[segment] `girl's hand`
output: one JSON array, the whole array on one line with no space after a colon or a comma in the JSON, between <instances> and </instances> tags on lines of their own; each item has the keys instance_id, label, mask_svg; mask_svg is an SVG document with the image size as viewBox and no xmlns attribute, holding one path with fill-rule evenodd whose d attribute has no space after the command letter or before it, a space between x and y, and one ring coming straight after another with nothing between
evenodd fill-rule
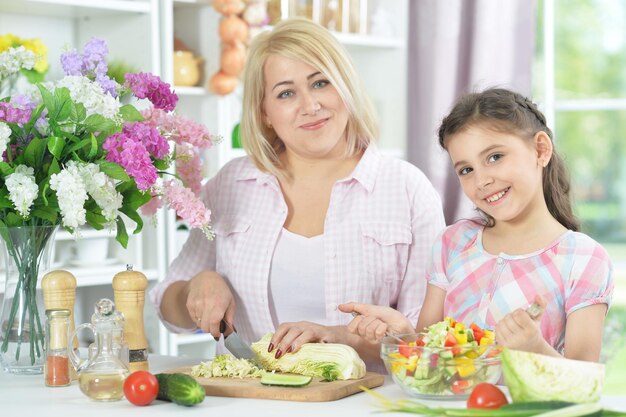
<instances>
[{"instance_id":1,"label":"girl's hand","mask_svg":"<svg viewBox=\"0 0 626 417\"><path fill-rule=\"evenodd\" d=\"M186 303L186 307L190 317L203 332L210 333L217 341L220 336L220 324L223 319L232 327L236 307L233 295L228 285L222 277L215 272L204 271L193 277L189 282Z\"/></svg>"},{"instance_id":2,"label":"girl's hand","mask_svg":"<svg viewBox=\"0 0 626 417\"><path fill-rule=\"evenodd\" d=\"M274 352L277 359L285 354L295 352L305 343L313 342L314 343L342 343L341 331L339 326L325 326L312 322L303 321L299 322L282 323L275 332L268 347L268 352Z\"/></svg>"},{"instance_id":3,"label":"girl's hand","mask_svg":"<svg viewBox=\"0 0 626 417\"><path fill-rule=\"evenodd\" d=\"M348 324L348 330L366 339L371 343L379 343L386 334L393 334L412 333L415 331L412 324L408 318L398 311L390 307L356 303L345 303L338 306L339 310L346 313L351 313L356 317Z\"/></svg>"},{"instance_id":4,"label":"girl's hand","mask_svg":"<svg viewBox=\"0 0 626 417\"><path fill-rule=\"evenodd\" d=\"M538 353L543 353L546 343L541 332L540 325L541 320L546 303L542 296L536 296L535 301L541 308L541 313L533 318L528 311L522 309L518 309L502 318L496 325L495 334L497 344L506 347L519 350Z\"/></svg>"}]
</instances>

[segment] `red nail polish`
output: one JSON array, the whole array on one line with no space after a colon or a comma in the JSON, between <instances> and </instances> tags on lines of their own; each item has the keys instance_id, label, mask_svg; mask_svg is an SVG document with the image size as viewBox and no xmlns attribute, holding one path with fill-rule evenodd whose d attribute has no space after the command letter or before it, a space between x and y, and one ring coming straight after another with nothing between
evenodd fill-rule
<instances>
[{"instance_id":1,"label":"red nail polish","mask_svg":"<svg viewBox=\"0 0 626 417\"><path fill-rule=\"evenodd\" d=\"M292 346L289 346L286 351L285 353L291 353L293 349Z\"/></svg>"},{"instance_id":2,"label":"red nail polish","mask_svg":"<svg viewBox=\"0 0 626 417\"><path fill-rule=\"evenodd\" d=\"M275 355L275 358L278 359L282 356L283 352L279 349L278 349Z\"/></svg>"},{"instance_id":3,"label":"red nail polish","mask_svg":"<svg viewBox=\"0 0 626 417\"><path fill-rule=\"evenodd\" d=\"M269 343L268 348L268 353L272 352L274 349L274 345L271 343Z\"/></svg>"}]
</instances>

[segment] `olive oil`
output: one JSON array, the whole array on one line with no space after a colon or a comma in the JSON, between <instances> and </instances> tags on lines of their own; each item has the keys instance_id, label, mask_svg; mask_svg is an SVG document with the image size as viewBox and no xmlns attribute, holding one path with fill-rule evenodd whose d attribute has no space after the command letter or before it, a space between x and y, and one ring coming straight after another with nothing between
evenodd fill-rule
<instances>
[{"instance_id":1,"label":"olive oil","mask_svg":"<svg viewBox=\"0 0 626 417\"><path fill-rule=\"evenodd\" d=\"M119 400L124 396L123 387L125 379L128 376L129 372L119 370L112 373L84 372L79 374L79 386L82 392L88 397L94 400L103 401L115 401Z\"/></svg>"}]
</instances>

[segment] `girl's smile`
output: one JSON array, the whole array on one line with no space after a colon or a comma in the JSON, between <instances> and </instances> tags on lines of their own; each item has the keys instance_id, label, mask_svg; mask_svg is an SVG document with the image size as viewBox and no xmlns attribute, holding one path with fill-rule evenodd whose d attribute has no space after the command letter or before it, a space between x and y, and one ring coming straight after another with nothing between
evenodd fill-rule
<instances>
[{"instance_id":1,"label":"girl's smile","mask_svg":"<svg viewBox=\"0 0 626 417\"><path fill-rule=\"evenodd\" d=\"M510 188L511 187L507 187L507 188L503 190L490 195L484 199L486 202L490 204L494 204L498 202L506 195Z\"/></svg>"}]
</instances>

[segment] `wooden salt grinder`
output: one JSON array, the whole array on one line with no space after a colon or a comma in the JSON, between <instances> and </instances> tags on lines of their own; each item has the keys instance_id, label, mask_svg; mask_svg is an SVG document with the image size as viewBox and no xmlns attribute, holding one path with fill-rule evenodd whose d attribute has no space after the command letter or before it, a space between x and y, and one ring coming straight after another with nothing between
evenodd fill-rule
<instances>
[{"instance_id":1,"label":"wooden salt grinder","mask_svg":"<svg viewBox=\"0 0 626 417\"><path fill-rule=\"evenodd\" d=\"M123 337L129 348L129 369L131 373L138 370L148 370L148 344L145 336L143 311L144 311L145 290L148 284L148 280L144 274L137 271L133 271L133 265L127 264L127 270L116 274L113 279L112 284L114 291L114 301L117 310L124 314L125 322L123 333Z\"/></svg>"},{"instance_id":2,"label":"wooden salt grinder","mask_svg":"<svg viewBox=\"0 0 626 417\"><path fill-rule=\"evenodd\" d=\"M46 273L42 279L42 285L45 310L52 309L66 309L70 311L70 322L71 332L73 333L75 329L74 312L74 308L76 293L77 281L73 274L64 270L56 270ZM74 339L74 348L78 348L78 338Z\"/></svg>"},{"instance_id":3,"label":"wooden salt grinder","mask_svg":"<svg viewBox=\"0 0 626 417\"><path fill-rule=\"evenodd\" d=\"M70 311L70 331L72 335L75 330L74 308L76 293L77 281L73 274L64 270L54 270L45 274L42 280L42 285L45 310L54 309L66 309ZM74 368L70 365L70 376L71 380L76 380L77 376ZM73 349L79 349L78 338L74 338Z\"/></svg>"}]
</instances>

